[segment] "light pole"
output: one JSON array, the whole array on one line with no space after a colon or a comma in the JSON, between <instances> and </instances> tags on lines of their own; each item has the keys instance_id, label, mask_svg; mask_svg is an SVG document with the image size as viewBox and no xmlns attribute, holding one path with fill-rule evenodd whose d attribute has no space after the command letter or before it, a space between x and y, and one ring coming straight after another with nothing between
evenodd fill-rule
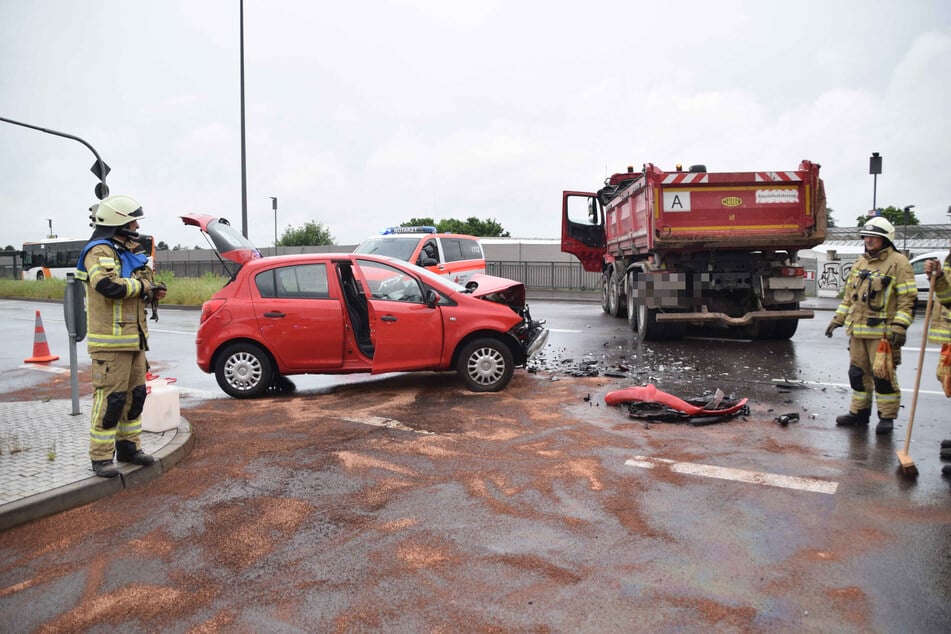
<instances>
[{"instance_id":1,"label":"light pole","mask_svg":"<svg viewBox=\"0 0 951 634\"><path fill-rule=\"evenodd\" d=\"M274 212L274 243L275 249L277 246L277 207L278 209L277 197L270 197L272 204L272 208Z\"/></svg>"},{"instance_id":2,"label":"light pole","mask_svg":"<svg viewBox=\"0 0 951 634\"><path fill-rule=\"evenodd\" d=\"M79 142L86 146L94 155L96 160L90 170L101 181L94 187L94 193L99 200L105 199L109 194L109 189L106 183L106 177L111 169L101 158L98 153L88 142L77 136L25 123L2 117L0 117L0 121L32 129L53 135L74 140Z\"/></svg>"},{"instance_id":3,"label":"light pole","mask_svg":"<svg viewBox=\"0 0 951 634\"><path fill-rule=\"evenodd\" d=\"M48 239L52 239L55 237L53 233L52 226L52 220L53 219L49 218L47 220L49 228Z\"/></svg>"},{"instance_id":4,"label":"light pole","mask_svg":"<svg viewBox=\"0 0 951 634\"><path fill-rule=\"evenodd\" d=\"M869 173L873 175L873 200L872 215L878 215L877 208L877 176L882 173L882 158L878 152L873 152L869 161Z\"/></svg>"},{"instance_id":5,"label":"light pole","mask_svg":"<svg viewBox=\"0 0 951 634\"><path fill-rule=\"evenodd\" d=\"M904 243L903 250L907 256L907 238L908 226L910 218L911 209L916 206L913 204L904 207L904 239Z\"/></svg>"}]
</instances>

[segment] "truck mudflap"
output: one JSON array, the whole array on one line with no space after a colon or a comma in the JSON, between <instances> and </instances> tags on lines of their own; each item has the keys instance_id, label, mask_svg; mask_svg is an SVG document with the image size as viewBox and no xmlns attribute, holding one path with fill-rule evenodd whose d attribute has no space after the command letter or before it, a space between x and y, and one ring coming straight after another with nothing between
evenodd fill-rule
<instances>
[{"instance_id":1,"label":"truck mudflap","mask_svg":"<svg viewBox=\"0 0 951 634\"><path fill-rule=\"evenodd\" d=\"M726 326L748 326L759 320L797 319L811 319L815 317L814 310L761 310L748 312L741 317L734 317L722 312L671 312L657 313L655 319L659 322L701 322L707 324L718 324Z\"/></svg>"}]
</instances>

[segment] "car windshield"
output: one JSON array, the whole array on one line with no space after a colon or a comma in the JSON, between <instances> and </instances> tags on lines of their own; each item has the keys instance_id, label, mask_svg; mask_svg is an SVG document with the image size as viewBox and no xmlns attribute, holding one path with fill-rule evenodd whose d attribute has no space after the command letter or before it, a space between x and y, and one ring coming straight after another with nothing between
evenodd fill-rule
<instances>
[{"instance_id":1,"label":"car windshield","mask_svg":"<svg viewBox=\"0 0 951 634\"><path fill-rule=\"evenodd\" d=\"M380 236L367 239L355 249L354 253L359 253L381 255L395 258L405 261L409 261L412 256L416 246L419 242L419 237L405 236Z\"/></svg>"},{"instance_id":2,"label":"car windshield","mask_svg":"<svg viewBox=\"0 0 951 634\"><path fill-rule=\"evenodd\" d=\"M424 283L437 289L443 289L461 293L470 293L465 287L435 273L404 260L399 260L396 258L389 258L402 267L406 267L421 278Z\"/></svg>"}]
</instances>

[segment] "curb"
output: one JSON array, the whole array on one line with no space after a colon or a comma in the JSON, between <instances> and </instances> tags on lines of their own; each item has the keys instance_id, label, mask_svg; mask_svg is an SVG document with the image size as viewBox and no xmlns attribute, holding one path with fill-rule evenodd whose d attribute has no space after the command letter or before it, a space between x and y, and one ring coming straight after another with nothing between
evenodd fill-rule
<instances>
[{"instance_id":1,"label":"curb","mask_svg":"<svg viewBox=\"0 0 951 634\"><path fill-rule=\"evenodd\" d=\"M102 478L93 476L0 506L0 532L10 528L81 506L127 489L135 488L155 479L176 465L190 453L195 443L189 422L182 416L175 436L159 450L152 454L156 462L149 467L129 465L119 467L120 476L113 478Z\"/></svg>"}]
</instances>

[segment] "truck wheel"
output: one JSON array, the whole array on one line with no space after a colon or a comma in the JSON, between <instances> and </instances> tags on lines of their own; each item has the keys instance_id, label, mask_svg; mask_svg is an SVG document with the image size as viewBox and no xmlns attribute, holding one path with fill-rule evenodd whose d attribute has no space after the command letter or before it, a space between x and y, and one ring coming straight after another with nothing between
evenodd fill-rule
<instances>
[{"instance_id":1,"label":"truck wheel","mask_svg":"<svg viewBox=\"0 0 951 634\"><path fill-rule=\"evenodd\" d=\"M609 294L608 290L609 286L609 280L610 278L606 275L602 275L600 284L601 288L601 303L602 309L604 313L610 313L609 302Z\"/></svg>"},{"instance_id":2,"label":"truck wheel","mask_svg":"<svg viewBox=\"0 0 951 634\"><path fill-rule=\"evenodd\" d=\"M480 338L467 343L460 352L457 359L456 367L459 376L468 389L474 392L496 392L502 390L510 381L514 372L514 360L511 350L501 341L491 338Z\"/></svg>"},{"instance_id":3,"label":"truck wheel","mask_svg":"<svg viewBox=\"0 0 951 634\"><path fill-rule=\"evenodd\" d=\"M633 292L636 282L636 277L633 272L628 274L627 279L626 306L627 319L629 328L633 331L637 331L638 327L637 320L637 308L635 304L635 297Z\"/></svg>"},{"instance_id":4,"label":"truck wheel","mask_svg":"<svg viewBox=\"0 0 951 634\"><path fill-rule=\"evenodd\" d=\"M664 324L657 322L656 317L659 311L655 309L648 308L645 303L639 303L637 307L637 328L638 336L641 341L657 341L665 339L665 329Z\"/></svg>"},{"instance_id":5,"label":"truck wheel","mask_svg":"<svg viewBox=\"0 0 951 634\"><path fill-rule=\"evenodd\" d=\"M626 307L622 300L623 292L622 290L623 278L622 276L619 283L617 275L612 275L609 284L609 295L608 299L609 307L609 314L613 317L623 317L626 311Z\"/></svg>"},{"instance_id":6,"label":"truck wheel","mask_svg":"<svg viewBox=\"0 0 951 634\"><path fill-rule=\"evenodd\" d=\"M774 321L771 338L779 340L787 340L793 337L797 330L799 321L798 319L783 319ZM797 310L800 308L799 303L792 303L779 306L779 310Z\"/></svg>"},{"instance_id":7,"label":"truck wheel","mask_svg":"<svg viewBox=\"0 0 951 634\"><path fill-rule=\"evenodd\" d=\"M215 365L215 374L217 382L223 391L235 398L245 399L256 398L264 395L272 384L274 379L274 371L271 360L266 351L256 344L245 342L238 342L229 345L220 353Z\"/></svg>"}]
</instances>

